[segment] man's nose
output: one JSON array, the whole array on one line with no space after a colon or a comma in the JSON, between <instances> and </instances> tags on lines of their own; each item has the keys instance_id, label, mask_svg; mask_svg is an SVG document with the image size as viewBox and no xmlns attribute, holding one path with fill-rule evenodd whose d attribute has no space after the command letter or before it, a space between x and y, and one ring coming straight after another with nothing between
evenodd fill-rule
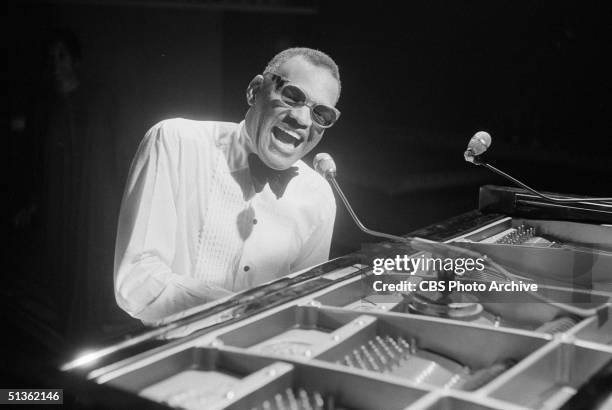
<instances>
[{"instance_id":1,"label":"man's nose","mask_svg":"<svg viewBox=\"0 0 612 410\"><path fill-rule=\"evenodd\" d=\"M306 128L311 125L311 120L310 109L307 105L303 105L298 107L293 107L290 111L289 116L295 121L296 125L302 128Z\"/></svg>"}]
</instances>

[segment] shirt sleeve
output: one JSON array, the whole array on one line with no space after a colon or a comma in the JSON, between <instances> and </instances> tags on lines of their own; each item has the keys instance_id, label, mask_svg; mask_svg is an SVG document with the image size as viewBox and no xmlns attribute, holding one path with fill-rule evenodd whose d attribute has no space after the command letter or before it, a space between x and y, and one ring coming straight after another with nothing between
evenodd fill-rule
<instances>
[{"instance_id":1,"label":"shirt sleeve","mask_svg":"<svg viewBox=\"0 0 612 410\"><path fill-rule=\"evenodd\" d=\"M167 128L163 122L153 127L145 136L132 163L121 207L115 252L114 286L116 299L119 306L132 316L149 323L157 322L168 316L189 308L226 296L231 293L226 290L212 285L198 279L173 272L171 268L175 253L175 240L177 225L176 195L179 173L180 138L174 130Z\"/></svg>"},{"instance_id":2,"label":"shirt sleeve","mask_svg":"<svg viewBox=\"0 0 612 410\"><path fill-rule=\"evenodd\" d=\"M298 257L291 266L291 272L296 272L328 261L336 213L336 206L333 194L326 183L324 191L324 199L318 204L324 204L318 208L321 210L319 221L302 247Z\"/></svg>"}]
</instances>

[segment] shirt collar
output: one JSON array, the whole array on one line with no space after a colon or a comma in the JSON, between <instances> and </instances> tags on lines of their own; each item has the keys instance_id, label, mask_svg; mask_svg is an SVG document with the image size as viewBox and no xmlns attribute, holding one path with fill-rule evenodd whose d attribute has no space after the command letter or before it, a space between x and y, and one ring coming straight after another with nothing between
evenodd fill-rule
<instances>
[{"instance_id":1,"label":"shirt collar","mask_svg":"<svg viewBox=\"0 0 612 410\"><path fill-rule=\"evenodd\" d=\"M249 167L248 160L248 155L254 152L254 144L246 129L245 122L244 120L239 123L234 135L231 139L226 154L228 166L231 172L239 171Z\"/></svg>"}]
</instances>

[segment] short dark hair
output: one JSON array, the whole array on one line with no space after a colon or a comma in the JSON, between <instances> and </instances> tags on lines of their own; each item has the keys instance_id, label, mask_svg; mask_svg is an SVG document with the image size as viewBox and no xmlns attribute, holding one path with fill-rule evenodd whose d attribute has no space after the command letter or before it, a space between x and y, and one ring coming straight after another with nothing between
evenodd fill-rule
<instances>
[{"instance_id":1,"label":"short dark hair","mask_svg":"<svg viewBox=\"0 0 612 410\"><path fill-rule=\"evenodd\" d=\"M319 50L303 47L296 47L286 49L275 55L268 63L263 74L270 73L278 74L277 71L280 66L291 58L298 56L302 57L307 61L313 65L323 67L329 70L334 79L336 79L338 83L338 90L340 93L341 85L339 68L333 59L325 53Z\"/></svg>"}]
</instances>

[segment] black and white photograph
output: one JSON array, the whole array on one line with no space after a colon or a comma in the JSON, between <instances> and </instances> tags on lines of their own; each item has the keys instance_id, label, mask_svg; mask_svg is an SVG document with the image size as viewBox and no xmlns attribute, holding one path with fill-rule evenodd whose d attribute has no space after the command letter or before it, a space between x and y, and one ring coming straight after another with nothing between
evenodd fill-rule
<instances>
[{"instance_id":1,"label":"black and white photograph","mask_svg":"<svg viewBox=\"0 0 612 410\"><path fill-rule=\"evenodd\" d=\"M612 407L612 4L608 1L419 0L406 2L291 0L9 0L4 13L3 36L8 64L4 157L2 164L3 285L0 290L4 325L0 366L0 408L242 410L604 410Z\"/></svg>"}]
</instances>

